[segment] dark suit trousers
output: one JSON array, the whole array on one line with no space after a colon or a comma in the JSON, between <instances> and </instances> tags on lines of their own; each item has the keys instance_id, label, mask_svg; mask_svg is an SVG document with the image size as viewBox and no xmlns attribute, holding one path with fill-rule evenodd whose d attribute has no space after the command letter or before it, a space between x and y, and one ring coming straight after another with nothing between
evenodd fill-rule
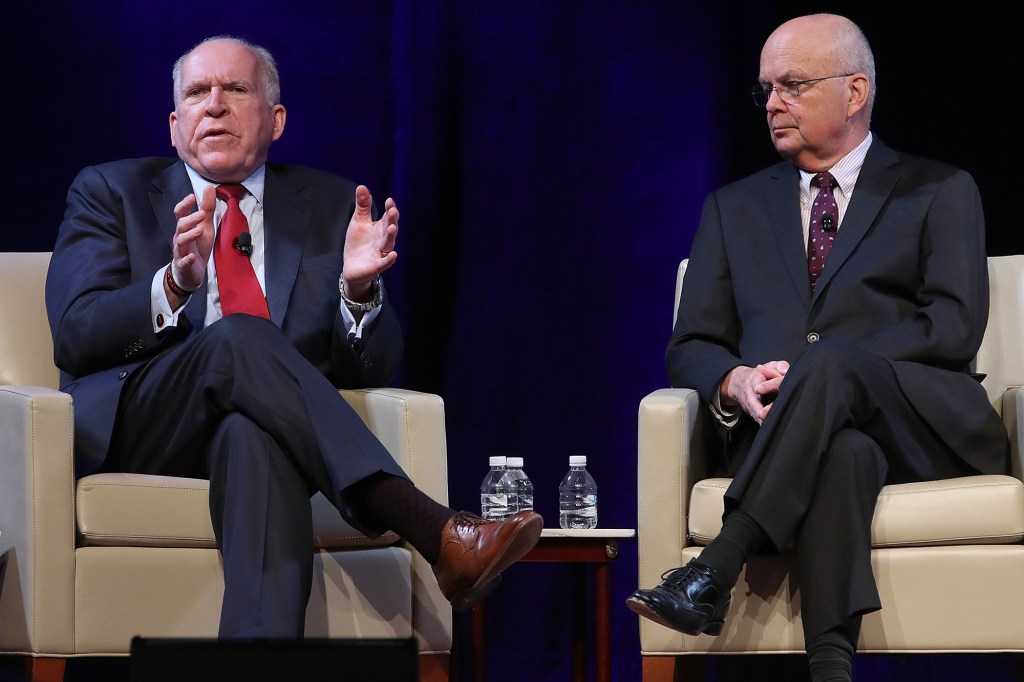
<instances>
[{"instance_id":1,"label":"dark suit trousers","mask_svg":"<svg viewBox=\"0 0 1024 682\"><path fill-rule=\"evenodd\" d=\"M776 551L792 543L795 549L802 618L807 639L844 623L849 617L881 608L870 564L870 528L877 495L884 484L939 479L978 473L957 457L914 410L902 392L889 361L853 345L824 339L807 350L787 373L777 398L727 491L727 511L738 507L750 515L765 531ZM993 411L992 431L979 435L978 447L1005 448L1005 431Z\"/></svg>"},{"instance_id":2,"label":"dark suit trousers","mask_svg":"<svg viewBox=\"0 0 1024 682\"><path fill-rule=\"evenodd\" d=\"M309 498L315 491L323 492L351 524L370 535L385 531L354 515L345 491L355 483L379 471L405 477L403 471L326 378L301 356L277 327L265 319L234 314L215 323L137 370L121 397L108 470L209 478L211 518L224 561L225 592L220 627L220 637L301 637L312 578L313 536Z\"/></svg>"}]
</instances>

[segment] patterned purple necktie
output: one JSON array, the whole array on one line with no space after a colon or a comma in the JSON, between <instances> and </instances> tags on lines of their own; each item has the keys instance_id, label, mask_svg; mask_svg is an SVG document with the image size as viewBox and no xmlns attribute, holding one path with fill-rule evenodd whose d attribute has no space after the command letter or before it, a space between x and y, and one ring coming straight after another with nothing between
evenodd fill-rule
<instances>
[{"instance_id":1,"label":"patterned purple necktie","mask_svg":"<svg viewBox=\"0 0 1024 682\"><path fill-rule=\"evenodd\" d=\"M838 224L838 206L833 193L837 183L833 176L827 172L815 174L811 181L811 185L817 185L820 189L811 207L808 236L807 257L810 287L813 294L817 280L821 273L833 244Z\"/></svg>"}]
</instances>

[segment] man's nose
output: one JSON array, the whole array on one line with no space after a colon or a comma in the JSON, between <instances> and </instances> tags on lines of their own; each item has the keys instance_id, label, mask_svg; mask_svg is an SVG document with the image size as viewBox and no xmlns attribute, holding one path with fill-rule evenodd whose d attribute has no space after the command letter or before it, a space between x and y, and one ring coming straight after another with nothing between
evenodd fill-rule
<instances>
[{"instance_id":1,"label":"man's nose","mask_svg":"<svg viewBox=\"0 0 1024 682\"><path fill-rule=\"evenodd\" d=\"M779 94L778 89L774 88L770 91L765 107L769 111L780 111L785 109L787 105Z\"/></svg>"},{"instance_id":2,"label":"man's nose","mask_svg":"<svg viewBox=\"0 0 1024 682\"><path fill-rule=\"evenodd\" d=\"M206 110L208 114L215 116L223 114L226 110L226 101L223 89L219 87L212 87L206 102Z\"/></svg>"}]
</instances>

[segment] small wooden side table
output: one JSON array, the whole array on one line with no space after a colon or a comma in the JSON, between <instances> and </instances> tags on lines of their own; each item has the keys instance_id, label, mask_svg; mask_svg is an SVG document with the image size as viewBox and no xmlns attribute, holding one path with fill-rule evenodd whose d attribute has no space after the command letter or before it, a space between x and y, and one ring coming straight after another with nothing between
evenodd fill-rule
<instances>
[{"instance_id":1,"label":"small wooden side table","mask_svg":"<svg viewBox=\"0 0 1024 682\"><path fill-rule=\"evenodd\" d=\"M587 581L586 564L595 564L595 664L596 682L611 682L611 565L618 557L618 539L635 537L635 529L608 529L599 528L587 530L544 529L537 545L519 561L528 562L546 562L573 563L573 682L584 682L587 678L587 633L586 610ZM485 599L472 606L471 635L471 673L473 682L484 682L486 676Z\"/></svg>"}]
</instances>

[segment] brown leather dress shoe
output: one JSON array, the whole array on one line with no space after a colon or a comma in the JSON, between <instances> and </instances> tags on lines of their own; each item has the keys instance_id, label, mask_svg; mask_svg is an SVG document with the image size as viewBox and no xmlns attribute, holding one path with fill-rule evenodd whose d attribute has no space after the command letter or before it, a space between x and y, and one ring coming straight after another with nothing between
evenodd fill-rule
<instances>
[{"instance_id":1,"label":"brown leather dress shoe","mask_svg":"<svg viewBox=\"0 0 1024 682\"><path fill-rule=\"evenodd\" d=\"M440 589L456 610L461 611L490 592L500 582L500 573L523 556L537 544L543 525L542 516L530 510L524 510L503 521L486 521L469 512L458 512L445 526L442 532L439 558L432 568Z\"/></svg>"}]
</instances>

